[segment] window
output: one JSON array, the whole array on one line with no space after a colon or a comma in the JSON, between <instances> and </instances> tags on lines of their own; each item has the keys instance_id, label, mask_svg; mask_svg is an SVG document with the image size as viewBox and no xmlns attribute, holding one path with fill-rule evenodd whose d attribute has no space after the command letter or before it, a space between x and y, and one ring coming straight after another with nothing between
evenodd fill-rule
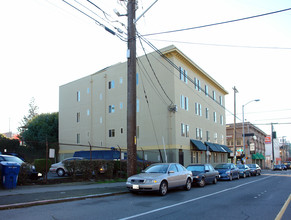
<instances>
[{"instance_id":1,"label":"window","mask_svg":"<svg viewBox=\"0 0 291 220\"><path fill-rule=\"evenodd\" d=\"M195 103L195 114L201 116L202 116L202 108L201 104L197 103Z\"/></svg>"},{"instance_id":2,"label":"window","mask_svg":"<svg viewBox=\"0 0 291 220\"><path fill-rule=\"evenodd\" d=\"M213 119L215 123L217 123L216 112L213 112Z\"/></svg>"},{"instance_id":3,"label":"window","mask_svg":"<svg viewBox=\"0 0 291 220\"><path fill-rule=\"evenodd\" d=\"M210 132L208 131L206 131L206 141L210 141Z\"/></svg>"},{"instance_id":4,"label":"window","mask_svg":"<svg viewBox=\"0 0 291 220\"><path fill-rule=\"evenodd\" d=\"M100 93L99 98L101 101L102 99L102 93Z\"/></svg>"},{"instance_id":5,"label":"window","mask_svg":"<svg viewBox=\"0 0 291 220\"><path fill-rule=\"evenodd\" d=\"M136 75L136 84L137 86L139 82L138 73Z\"/></svg>"},{"instance_id":6,"label":"window","mask_svg":"<svg viewBox=\"0 0 291 220\"><path fill-rule=\"evenodd\" d=\"M80 143L80 135L81 134L77 133L77 144Z\"/></svg>"},{"instance_id":7,"label":"window","mask_svg":"<svg viewBox=\"0 0 291 220\"><path fill-rule=\"evenodd\" d=\"M77 115L77 123L80 122L80 112L78 112Z\"/></svg>"},{"instance_id":8,"label":"window","mask_svg":"<svg viewBox=\"0 0 291 220\"><path fill-rule=\"evenodd\" d=\"M223 115L220 115L220 124L223 125L224 123L224 119Z\"/></svg>"},{"instance_id":9,"label":"window","mask_svg":"<svg viewBox=\"0 0 291 220\"><path fill-rule=\"evenodd\" d=\"M199 137L200 133L199 128L196 128L196 139L200 139L200 135Z\"/></svg>"},{"instance_id":10,"label":"window","mask_svg":"<svg viewBox=\"0 0 291 220\"><path fill-rule=\"evenodd\" d=\"M77 102L80 102L80 91L77 91Z\"/></svg>"},{"instance_id":11,"label":"window","mask_svg":"<svg viewBox=\"0 0 291 220\"><path fill-rule=\"evenodd\" d=\"M87 94L90 94L90 88L87 88Z\"/></svg>"},{"instance_id":12,"label":"window","mask_svg":"<svg viewBox=\"0 0 291 220\"><path fill-rule=\"evenodd\" d=\"M209 86L205 85L205 95L208 96L208 87Z\"/></svg>"},{"instance_id":13,"label":"window","mask_svg":"<svg viewBox=\"0 0 291 220\"><path fill-rule=\"evenodd\" d=\"M120 131L121 134L123 134L123 128L121 128Z\"/></svg>"},{"instance_id":14,"label":"window","mask_svg":"<svg viewBox=\"0 0 291 220\"><path fill-rule=\"evenodd\" d=\"M90 111L91 110L87 109L87 116L90 116Z\"/></svg>"},{"instance_id":15,"label":"window","mask_svg":"<svg viewBox=\"0 0 291 220\"><path fill-rule=\"evenodd\" d=\"M184 81L184 72L182 67L179 68L180 76L180 80Z\"/></svg>"},{"instance_id":16,"label":"window","mask_svg":"<svg viewBox=\"0 0 291 220\"><path fill-rule=\"evenodd\" d=\"M181 136L185 136L185 127L183 123L181 123Z\"/></svg>"},{"instance_id":17,"label":"window","mask_svg":"<svg viewBox=\"0 0 291 220\"><path fill-rule=\"evenodd\" d=\"M115 106L113 105L109 105L109 113L114 113L115 111Z\"/></svg>"},{"instance_id":18,"label":"window","mask_svg":"<svg viewBox=\"0 0 291 220\"><path fill-rule=\"evenodd\" d=\"M124 103L120 102L120 109L123 109L123 104Z\"/></svg>"},{"instance_id":19,"label":"window","mask_svg":"<svg viewBox=\"0 0 291 220\"><path fill-rule=\"evenodd\" d=\"M180 106L183 110L185 108L184 97L182 94L180 97Z\"/></svg>"},{"instance_id":20,"label":"window","mask_svg":"<svg viewBox=\"0 0 291 220\"><path fill-rule=\"evenodd\" d=\"M138 100L137 98L136 103L136 112L139 112L140 110L139 98Z\"/></svg>"},{"instance_id":21,"label":"window","mask_svg":"<svg viewBox=\"0 0 291 220\"><path fill-rule=\"evenodd\" d=\"M108 89L110 89L114 88L114 84L115 86L114 81L114 80L110 81L108 83Z\"/></svg>"},{"instance_id":22,"label":"window","mask_svg":"<svg viewBox=\"0 0 291 220\"><path fill-rule=\"evenodd\" d=\"M220 105L223 105L223 100L222 96L219 96L219 101Z\"/></svg>"},{"instance_id":23,"label":"window","mask_svg":"<svg viewBox=\"0 0 291 220\"><path fill-rule=\"evenodd\" d=\"M187 72L188 71L184 70L184 82L187 83Z\"/></svg>"},{"instance_id":24,"label":"window","mask_svg":"<svg viewBox=\"0 0 291 220\"><path fill-rule=\"evenodd\" d=\"M189 137L189 125L185 125L186 129L186 137Z\"/></svg>"},{"instance_id":25,"label":"window","mask_svg":"<svg viewBox=\"0 0 291 220\"><path fill-rule=\"evenodd\" d=\"M102 117L100 117L99 122L100 120L100 124L102 124Z\"/></svg>"},{"instance_id":26,"label":"window","mask_svg":"<svg viewBox=\"0 0 291 220\"><path fill-rule=\"evenodd\" d=\"M218 137L217 133L214 133L214 143L217 143L217 139Z\"/></svg>"},{"instance_id":27,"label":"window","mask_svg":"<svg viewBox=\"0 0 291 220\"><path fill-rule=\"evenodd\" d=\"M198 89L198 80L195 76L194 81L194 86L197 91Z\"/></svg>"},{"instance_id":28,"label":"window","mask_svg":"<svg viewBox=\"0 0 291 220\"><path fill-rule=\"evenodd\" d=\"M209 119L209 109L207 108L205 108L205 113L206 119Z\"/></svg>"},{"instance_id":29,"label":"window","mask_svg":"<svg viewBox=\"0 0 291 220\"><path fill-rule=\"evenodd\" d=\"M110 129L109 132L109 137L115 137L115 129Z\"/></svg>"},{"instance_id":30,"label":"window","mask_svg":"<svg viewBox=\"0 0 291 220\"><path fill-rule=\"evenodd\" d=\"M185 97L185 110L188 111L188 97Z\"/></svg>"},{"instance_id":31,"label":"window","mask_svg":"<svg viewBox=\"0 0 291 220\"><path fill-rule=\"evenodd\" d=\"M200 80L198 80L198 91L201 91L201 87Z\"/></svg>"},{"instance_id":32,"label":"window","mask_svg":"<svg viewBox=\"0 0 291 220\"><path fill-rule=\"evenodd\" d=\"M121 85L123 82L123 78L121 76L119 82Z\"/></svg>"},{"instance_id":33,"label":"window","mask_svg":"<svg viewBox=\"0 0 291 220\"><path fill-rule=\"evenodd\" d=\"M213 100L216 100L216 94L214 90L213 93Z\"/></svg>"}]
</instances>

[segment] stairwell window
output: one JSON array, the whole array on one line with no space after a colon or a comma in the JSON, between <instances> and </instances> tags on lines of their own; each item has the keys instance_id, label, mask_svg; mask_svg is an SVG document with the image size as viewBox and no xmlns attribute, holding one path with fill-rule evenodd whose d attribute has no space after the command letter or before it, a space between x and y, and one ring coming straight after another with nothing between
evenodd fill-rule
<instances>
[{"instance_id":1,"label":"stairwell window","mask_svg":"<svg viewBox=\"0 0 291 220\"><path fill-rule=\"evenodd\" d=\"M108 83L108 89L111 89L115 87L115 85L114 80L110 81Z\"/></svg>"},{"instance_id":2,"label":"stairwell window","mask_svg":"<svg viewBox=\"0 0 291 220\"><path fill-rule=\"evenodd\" d=\"M77 91L77 102L80 102L80 91Z\"/></svg>"},{"instance_id":3,"label":"stairwell window","mask_svg":"<svg viewBox=\"0 0 291 220\"><path fill-rule=\"evenodd\" d=\"M115 111L115 106L113 105L109 105L109 113L114 113Z\"/></svg>"}]
</instances>

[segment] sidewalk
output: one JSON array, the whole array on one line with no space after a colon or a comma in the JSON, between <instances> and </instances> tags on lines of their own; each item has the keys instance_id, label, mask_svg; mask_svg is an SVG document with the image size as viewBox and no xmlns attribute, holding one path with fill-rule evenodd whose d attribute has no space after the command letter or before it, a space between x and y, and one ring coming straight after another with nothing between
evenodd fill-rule
<instances>
[{"instance_id":1,"label":"sidewalk","mask_svg":"<svg viewBox=\"0 0 291 220\"><path fill-rule=\"evenodd\" d=\"M73 183L65 183L52 185L48 185L18 186L14 189L0 189L0 210L17 208L38 205L78 200L89 198L93 198L114 195L127 193L128 191L124 182L108 183L104 183L100 184L93 182L75 182Z\"/></svg>"}]
</instances>

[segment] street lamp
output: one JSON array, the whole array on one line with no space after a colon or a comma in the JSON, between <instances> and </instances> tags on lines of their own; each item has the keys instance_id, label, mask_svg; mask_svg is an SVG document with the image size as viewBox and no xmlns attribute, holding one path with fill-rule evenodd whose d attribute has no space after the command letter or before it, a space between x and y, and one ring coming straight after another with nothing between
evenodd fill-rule
<instances>
[{"instance_id":1,"label":"street lamp","mask_svg":"<svg viewBox=\"0 0 291 220\"><path fill-rule=\"evenodd\" d=\"M260 99L254 99L256 100L252 100L243 105L242 106L243 121L243 146L244 158L246 154L245 149L245 139L244 124L244 107L248 104L255 101L256 102L260 101Z\"/></svg>"}]
</instances>

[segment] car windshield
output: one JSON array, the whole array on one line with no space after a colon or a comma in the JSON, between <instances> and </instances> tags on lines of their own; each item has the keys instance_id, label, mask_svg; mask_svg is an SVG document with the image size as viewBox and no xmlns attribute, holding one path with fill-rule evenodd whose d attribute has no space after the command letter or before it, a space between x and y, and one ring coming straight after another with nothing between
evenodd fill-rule
<instances>
[{"instance_id":1,"label":"car windshield","mask_svg":"<svg viewBox=\"0 0 291 220\"><path fill-rule=\"evenodd\" d=\"M230 165L226 164L220 164L216 166L215 169L230 169Z\"/></svg>"},{"instance_id":2,"label":"car windshield","mask_svg":"<svg viewBox=\"0 0 291 220\"><path fill-rule=\"evenodd\" d=\"M5 160L11 162L20 163L21 165L24 161L23 162L20 158L16 157L5 157Z\"/></svg>"},{"instance_id":3,"label":"car windshield","mask_svg":"<svg viewBox=\"0 0 291 220\"><path fill-rule=\"evenodd\" d=\"M244 165L240 164L239 164L236 166L240 169L244 169Z\"/></svg>"},{"instance_id":4,"label":"car windshield","mask_svg":"<svg viewBox=\"0 0 291 220\"><path fill-rule=\"evenodd\" d=\"M191 171L195 171L204 172L204 166L189 166L188 165L187 170Z\"/></svg>"},{"instance_id":5,"label":"car windshield","mask_svg":"<svg viewBox=\"0 0 291 220\"><path fill-rule=\"evenodd\" d=\"M144 172L147 173L166 173L168 169L169 165L167 164L155 164L157 165L152 165L147 168Z\"/></svg>"},{"instance_id":6,"label":"car windshield","mask_svg":"<svg viewBox=\"0 0 291 220\"><path fill-rule=\"evenodd\" d=\"M256 168L256 165L254 164L249 164L247 165L251 168Z\"/></svg>"}]
</instances>

